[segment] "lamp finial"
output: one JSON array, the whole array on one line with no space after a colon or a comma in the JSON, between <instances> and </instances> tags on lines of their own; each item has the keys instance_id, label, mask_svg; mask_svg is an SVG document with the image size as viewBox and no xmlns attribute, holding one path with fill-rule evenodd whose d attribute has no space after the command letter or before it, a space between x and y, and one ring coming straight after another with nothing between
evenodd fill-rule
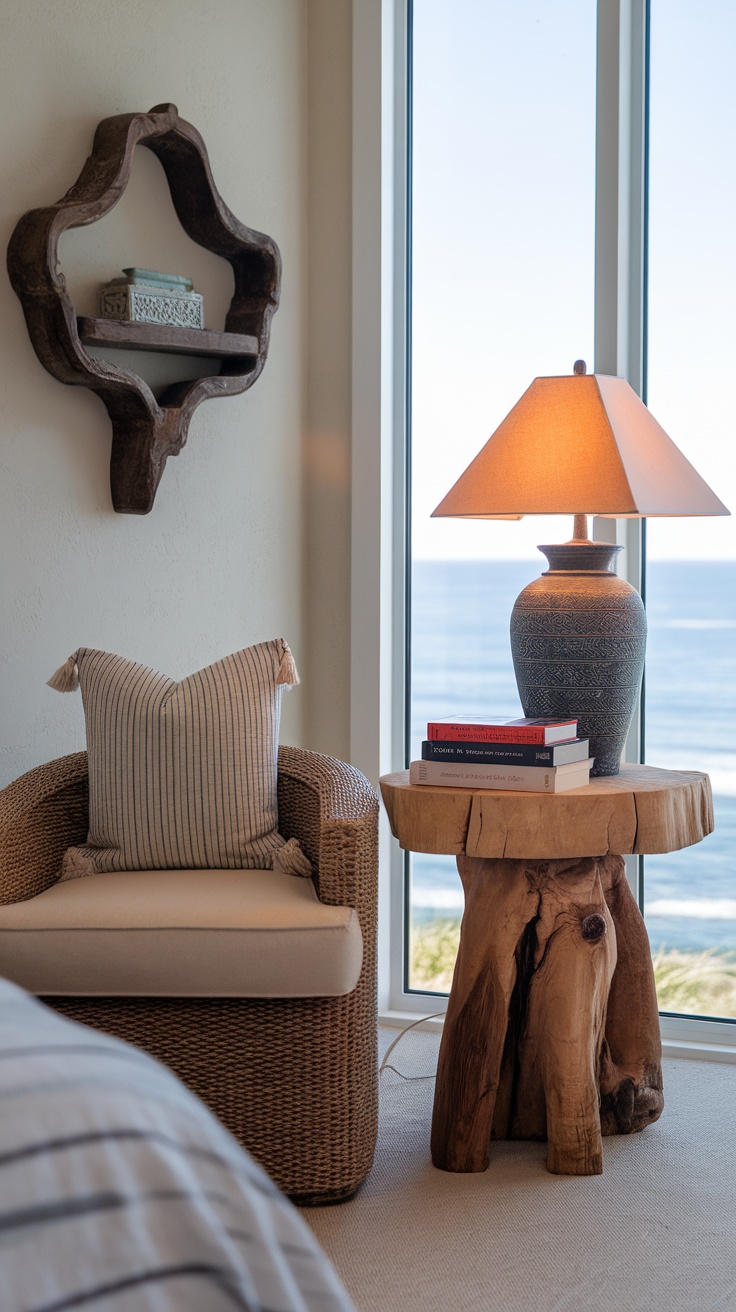
<instances>
[{"instance_id":1,"label":"lamp finial","mask_svg":"<svg viewBox=\"0 0 736 1312\"><path fill-rule=\"evenodd\" d=\"M579 359L574 362L573 369L573 374L577 376L584 376L587 372L587 366L585 360Z\"/></svg>"}]
</instances>

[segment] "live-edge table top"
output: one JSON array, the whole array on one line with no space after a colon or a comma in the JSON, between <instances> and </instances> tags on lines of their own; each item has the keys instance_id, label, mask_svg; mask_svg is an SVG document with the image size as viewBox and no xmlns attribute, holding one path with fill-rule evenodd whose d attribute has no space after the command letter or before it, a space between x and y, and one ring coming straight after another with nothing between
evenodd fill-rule
<instances>
[{"instance_id":1,"label":"live-edge table top","mask_svg":"<svg viewBox=\"0 0 736 1312\"><path fill-rule=\"evenodd\" d=\"M592 778L587 786L555 794L409 784L408 770L383 776L379 783L393 833L403 849L421 853L534 859L638 853L649 854L669 852L695 844L714 830L712 796L709 775L693 771L676 771L626 764L616 776Z\"/></svg>"}]
</instances>

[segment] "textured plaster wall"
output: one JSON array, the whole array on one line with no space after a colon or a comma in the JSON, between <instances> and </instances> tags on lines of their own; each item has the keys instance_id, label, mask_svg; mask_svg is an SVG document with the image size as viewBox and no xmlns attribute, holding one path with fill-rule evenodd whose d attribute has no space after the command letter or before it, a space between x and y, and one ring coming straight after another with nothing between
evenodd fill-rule
<instances>
[{"instance_id":1,"label":"textured plaster wall","mask_svg":"<svg viewBox=\"0 0 736 1312\"><path fill-rule=\"evenodd\" d=\"M344 113L348 104L349 7L315 0L315 23L333 32L334 76L311 96L318 123L307 130L307 73L322 78L321 54L309 38L304 0L154 0L4 0L0 81L0 228L3 251L21 212L57 199L76 180L100 118L172 100L207 143L217 188L238 218L278 240L284 263L282 304L274 319L270 357L260 381L241 397L207 401L195 414L184 451L169 463L149 517L114 515L109 498L110 425L101 401L84 389L64 387L42 369L30 345L20 307L4 271L0 275L0 589L0 785L40 761L84 746L81 699L51 692L44 680L80 644L111 649L180 677L244 645L283 634L291 643L305 682L285 699L281 741L306 741L305 726L325 725L312 745L343 752L347 741L347 610L349 351L349 158ZM190 242L178 227L159 163L139 149L130 188L116 210L101 223L66 235L60 259L81 310L91 310L95 285L132 263L191 274L205 295L206 325L220 326L230 288L228 268ZM305 344L309 322L307 256L311 228L317 229L314 302L326 355L322 364ZM327 231L319 226L326 207L315 188L333 184L338 212ZM131 360L155 385L165 377L165 361ZM319 166L321 131L334 158Z\"/></svg>"}]
</instances>

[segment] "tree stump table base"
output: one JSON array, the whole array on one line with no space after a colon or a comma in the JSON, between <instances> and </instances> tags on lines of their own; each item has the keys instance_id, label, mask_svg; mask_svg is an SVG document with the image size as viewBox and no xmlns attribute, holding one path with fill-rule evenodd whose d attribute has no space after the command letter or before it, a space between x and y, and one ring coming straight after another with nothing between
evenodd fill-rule
<instances>
[{"instance_id":1,"label":"tree stump table base","mask_svg":"<svg viewBox=\"0 0 736 1312\"><path fill-rule=\"evenodd\" d=\"M462 855L457 858L467 904L439 1059L431 1141L433 1164L448 1171L475 1172L487 1169L491 1138L548 1140L547 1169L560 1174L588 1175L602 1173L602 1134L637 1132L658 1118L663 1107L658 1009L647 932L626 880L621 856L539 861L470 858Z\"/></svg>"},{"instance_id":2,"label":"tree stump table base","mask_svg":"<svg viewBox=\"0 0 736 1312\"><path fill-rule=\"evenodd\" d=\"M697 843L714 829L711 784L706 774L625 764L616 776L592 778L587 786L555 794L411 785L407 771L384 776L380 783L393 834L407 851L456 855L465 895L465 913L439 1059L432 1129L432 1155L435 1165L448 1171L477 1172L487 1168L492 1138L547 1139L547 1166L552 1173L593 1175L602 1171L602 1135L634 1133L657 1120L663 1108L659 1019L650 949L645 926L626 879L623 854L670 852Z\"/></svg>"}]
</instances>

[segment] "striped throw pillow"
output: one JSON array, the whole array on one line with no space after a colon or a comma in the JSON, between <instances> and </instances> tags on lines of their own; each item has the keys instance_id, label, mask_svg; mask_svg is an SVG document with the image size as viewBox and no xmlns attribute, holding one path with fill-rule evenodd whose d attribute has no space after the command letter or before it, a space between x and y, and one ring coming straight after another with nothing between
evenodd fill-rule
<instances>
[{"instance_id":1,"label":"striped throw pillow","mask_svg":"<svg viewBox=\"0 0 736 1312\"><path fill-rule=\"evenodd\" d=\"M81 688L86 722L90 792L88 845L67 850L61 878L123 870L196 868L203 869L271 868L285 840L277 833L277 758L280 706L284 687L300 682L287 642L280 638L242 650L178 682L157 671L110 653L80 647L48 682L60 692Z\"/></svg>"}]
</instances>

